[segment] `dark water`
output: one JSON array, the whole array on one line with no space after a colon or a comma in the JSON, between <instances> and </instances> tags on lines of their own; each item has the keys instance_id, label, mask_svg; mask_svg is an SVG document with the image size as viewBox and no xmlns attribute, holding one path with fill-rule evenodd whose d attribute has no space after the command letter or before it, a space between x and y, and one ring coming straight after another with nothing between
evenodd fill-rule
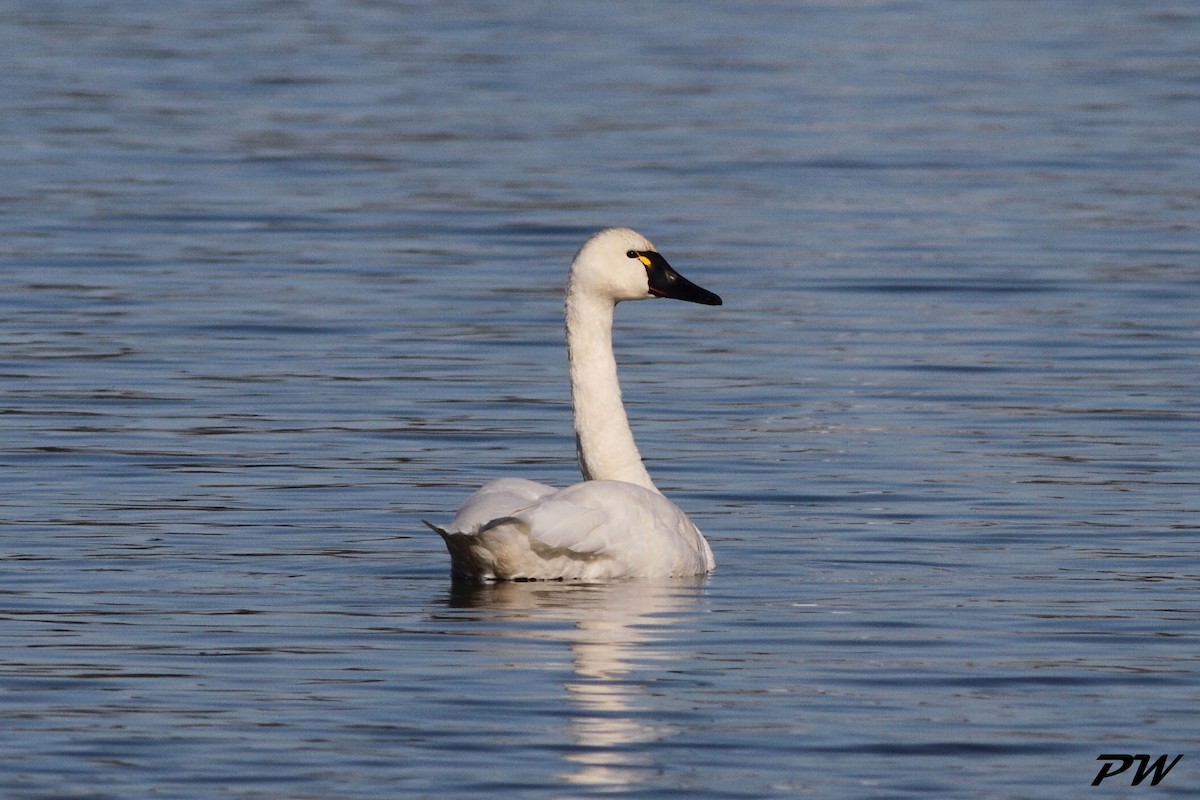
<instances>
[{"instance_id":1,"label":"dark water","mask_svg":"<svg viewBox=\"0 0 1200 800\"><path fill-rule=\"evenodd\" d=\"M0 209L0 538L0 795L6 798L665 797L1055 798L1140 792L1192 797L1200 786L1200 557L1200 15L1186 3L336 3L9 3L0 19ZM628 407L651 473L709 535L720 568L704 582L451 588L443 546L418 520L445 520L481 479L511 474L564 484L575 480L559 301L567 262L586 234L612 223L643 229L682 272L726 298L722 309L648 302L619 310L618 342ZM1185 754L1156 788L1129 789L1131 772L1091 789L1101 753Z\"/></svg>"}]
</instances>

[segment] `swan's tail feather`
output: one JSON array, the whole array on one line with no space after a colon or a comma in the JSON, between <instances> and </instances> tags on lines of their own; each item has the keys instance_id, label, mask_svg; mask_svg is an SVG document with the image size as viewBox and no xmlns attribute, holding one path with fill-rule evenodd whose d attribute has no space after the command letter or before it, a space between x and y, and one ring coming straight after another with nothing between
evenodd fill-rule
<instances>
[{"instance_id":1,"label":"swan's tail feather","mask_svg":"<svg viewBox=\"0 0 1200 800\"><path fill-rule=\"evenodd\" d=\"M444 539L450 535L446 530L435 525L426 520L421 520L423 524L432 530L437 533Z\"/></svg>"},{"instance_id":2,"label":"swan's tail feather","mask_svg":"<svg viewBox=\"0 0 1200 800\"><path fill-rule=\"evenodd\" d=\"M451 559L451 574L454 579L475 582L594 578L598 574L595 564L608 560L599 553L579 552L566 547L547 545L532 537L529 524L517 517L499 517L474 531L452 532L422 520L431 529L438 533L445 543Z\"/></svg>"},{"instance_id":3,"label":"swan's tail feather","mask_svg":"<svg viewBox=\"0 0 1200 800\"><path fill-rule=\"evenodd\" d=\"M426 525L439 534L445 543L451 559L452 578L481 582L510 579L513 568L512 562L518 558L520 552L528 552L528 526L510 516L492 521L477 531L465 532L451 532L423 520Z\"/></svg>"},{"instance_id":4,"label":"swan's tail feather","mask_svg":"<svg viewBox=\"0 0 1200 800\"><path fill-rule=\"evenodd\" d=\"M476 548L471 548L475 537L469 534L450 532L425 520L421 520L425 525L438 534L443 540L451 557L451 570L452 578L479 581L487 580L492 576L486 575L486 568L479 564L479 560L476 556Z\"/></svg>"}]
</instances>

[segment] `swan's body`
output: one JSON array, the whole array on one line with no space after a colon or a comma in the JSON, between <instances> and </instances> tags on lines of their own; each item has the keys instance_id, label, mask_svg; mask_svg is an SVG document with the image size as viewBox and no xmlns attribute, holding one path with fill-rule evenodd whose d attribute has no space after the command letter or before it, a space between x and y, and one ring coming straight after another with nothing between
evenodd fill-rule
<instances>
[{"instance_id":1,"label":"swan's body","mask_svg":"<svg viewBox=\"0 0 1200 800\"><path fill-rule=\"evenodd\" d=\"M644 237L629 229L615 228L600 232L586 242L572 262L565 302L568 357L579 462L584 481L561 490L527 480L507 478L488 482L471 496L445 529L430 525L446 540L454 577L478 581L559 579L596 581L627 577L659 577L707 574L716 566L708 542L682 511L658 491L642 463L622 403L611 336L614 307L621 300L669 297L718 306L721 298L694 285L675 272Z\"/></svg>"}]
</instances>

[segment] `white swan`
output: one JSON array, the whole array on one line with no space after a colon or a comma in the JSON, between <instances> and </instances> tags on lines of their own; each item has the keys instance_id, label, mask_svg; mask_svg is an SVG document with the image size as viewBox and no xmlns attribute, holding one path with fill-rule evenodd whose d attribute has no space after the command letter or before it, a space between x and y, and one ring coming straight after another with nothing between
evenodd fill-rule
<instances>
[{"instance_id":1,"label":"white swan","mask_svg":"<svg viewBox=\"0 0 1200 800\"><path fill-rule=\"evenodd\" d=\"M722 299L677 274L644 236L623 227L598 232L584 244L572 261L565 298L566 335L578 457L584 481L561 490L525 479L504 478L486 483L470 497L445 529L426 523L443 537L450 554L453 577L473 581L555 579L597 581L628 577L664 577L705 574L716 566L708 542L683 512L658 491L642 463L623 406L612 345L612 322L615 305L620 301L665 297L718 306Z\"/></svg>"}]
</instances>

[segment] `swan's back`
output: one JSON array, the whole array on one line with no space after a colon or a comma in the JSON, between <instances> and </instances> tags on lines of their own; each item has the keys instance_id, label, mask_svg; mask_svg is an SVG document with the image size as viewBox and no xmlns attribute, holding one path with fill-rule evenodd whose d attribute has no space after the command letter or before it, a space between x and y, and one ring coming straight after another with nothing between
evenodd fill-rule
<instances>
[{"instance_id":1,"label":"swan's back","mask_svg":"<svg viewBox=\"0 0 1200 800\"><path fill-rule=\"evenodd\" d=\"M619 481L586 481L558 491L534 482L506 479L486 484L468 500L448 530L438 529L451 555L453 575L470 580L539 580L556 579L597 581L631 577L687 576L711 572L715 564L711 550L699 531L679 508L657 492ZM482 517L499 510L505 501L530 499L534 500L484 521Z\"/></svg>"}]
</instances>

